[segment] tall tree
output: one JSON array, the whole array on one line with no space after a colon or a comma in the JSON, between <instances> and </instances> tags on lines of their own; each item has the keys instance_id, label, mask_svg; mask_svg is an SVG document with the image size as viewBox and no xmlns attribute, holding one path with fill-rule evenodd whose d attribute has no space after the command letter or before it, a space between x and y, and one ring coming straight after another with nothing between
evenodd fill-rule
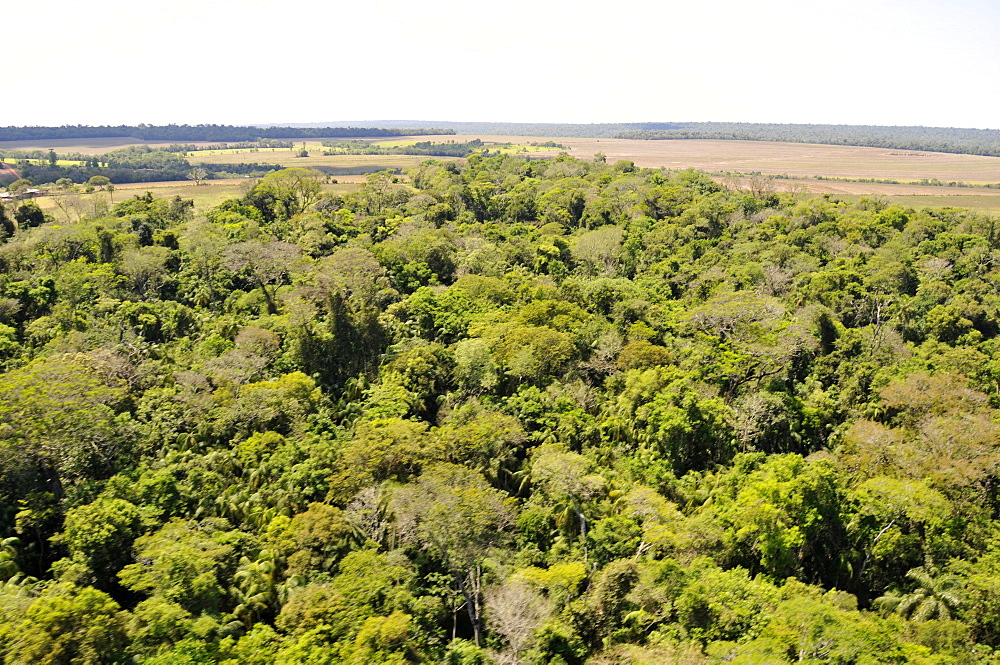
<instances>
[{"instance_id":1,"label":"tall tree","mask_svg":"<svg viewBox=\"0 0 1000 665\"><path fill-rule=\"evenodd\" d=\"M491 549L503 543L514 518L513 500L489 486L481 475L464 467L448 464L439 464L429 469L415 482L397 489L392 498L391 505L396 515L400 534L405 541L434 553L443 563L452 576L456 586L465 597L467 611L477 646L481 643L482 564Z\"/></svg>"}]
</instances>

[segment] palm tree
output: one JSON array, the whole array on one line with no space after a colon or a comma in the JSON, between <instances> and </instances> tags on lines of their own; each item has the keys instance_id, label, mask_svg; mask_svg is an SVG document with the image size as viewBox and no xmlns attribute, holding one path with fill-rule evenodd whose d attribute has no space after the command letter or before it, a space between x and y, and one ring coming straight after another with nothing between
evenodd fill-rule
<instances>
[{"instance_id":1,"label":"palm tree","mask_svg":"<svg viewBox=\"0 0 1000 665\"><path fill-rule=\"evenodd\" d=\"M256 561L252 561L246 556L242 557L237 571L234 577L236 588L232 590L238 604L232 613L242 619L248 625L277 607L280 595L278 566L272 553L264 549Z\"/></svg>"},{"instance_id":2,"label":"palm tree","mask_svg":"<svg viewBox=\"0 0 1000 665\"><path fill-rule=\"evenodd\" d=\"M15 536L0 540L0 583L15 577L21 572L16 560L18 555L17 548L21 543Z\"/></svg>"},{"instance_id":3,"label":"palm tree","mask_svg":"<svg viewBox=\"0 0 1000 665\"><path fill-rule=\"evenodd\" d=\"M874 606L884 612L893 612L911 621L924 621L934 619L950 619L956 607L963 602L959 592L961 583L958 577L948 574L938 575L936 570L919 567L907 572L906 576L916 583L916 588L907 594L895 589L874 600Z\"/></svg>"}]
</instances>

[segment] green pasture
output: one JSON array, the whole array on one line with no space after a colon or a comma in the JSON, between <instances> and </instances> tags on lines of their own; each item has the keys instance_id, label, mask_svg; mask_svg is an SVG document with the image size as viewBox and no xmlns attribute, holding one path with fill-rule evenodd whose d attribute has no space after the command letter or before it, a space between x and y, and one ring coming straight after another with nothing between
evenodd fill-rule
<instances>
[{"instance_id":1,"label":"green pasture","mask_svg":"<svg viewBox=\"0 0 1000 665\"><path fill-rule=\"evenodd\" d=\"M1000 195L996 194L989 195L985 194L959 194L955 195L895 195L887 198L899 204L917 209L950 207L955 208L965 208L993 216L1000 216Z\"/></svg>"},{"instance_id":2,"label":"green pasture","mask_svg":"<svg viewBox=\"0 0 1000 665\"><path fill-rule=\"evenodd\" d=\"M536 146L524 144L513 144L499 149L504 154L521 154L539 152L550 152L558 149L550 147Z\"/></svg>"},{"instance_id":3,"label":"green pasture","mask_svg":"<svg viewBox=\"0 0 1000 665\"><path fill-rule=\"evenodd\" d=\"M371 142L371 145L382 147L409 147L421 141L415 140L388 140ZM443 141L433 141L439 143Z\"/></svg>"},{"instance_id":4,"label":"green pasture","mask_svg":"<svg viewBox=\"0 0 1000 665\"><path fill-rule=\"evenodd\" d=\"M895 194L880 192L859 194L836 194L836 198L853 203L864 197L878 196L889 202L917 210L921 210L925 208L955 208L972 210L986 215L1000 217L1000 195L959 194L953 195Z\"/></svg>"},{"instance_id":5,"label":"green pasture","mask_svg":"<svg viewBox=\"0 0 1000 665\"><path fill-rule=\"evenodd\" d=\"M15 165L19 162L26 162L35 165L44 165L49 164L48 159L26 159L4 158L2 161L7 164ZM60 159L56 161L56 165L62 167L80 166L84 165L84 161L74 160L66 160Z\"/></svg>"}]
</instances>

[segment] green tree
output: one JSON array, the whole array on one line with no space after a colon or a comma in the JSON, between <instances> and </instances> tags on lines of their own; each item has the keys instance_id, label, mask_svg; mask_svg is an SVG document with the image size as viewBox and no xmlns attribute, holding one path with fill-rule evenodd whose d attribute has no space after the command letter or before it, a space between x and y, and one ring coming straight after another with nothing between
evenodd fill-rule
<instances>
[{"instance_id":1,"label":"green tree","mask_svg":"<svg viewBox=\"0 0 1000 665\"><path fill-rule=\"evenodd\" d=\"M398 611L413 612L419 605L413 594L415 572L410 561L399 551L380 553L368 548L350 553L341 560L337 574L329 578L322 576L317 581L293 588L276 621L277 626L288 633L299 635L320 629L328 642L352 641L368 618Z\"/></svg>"},{"instance_id":2,"label":"green tree","mask_svg":"<svg viewBox=\"0 0 1000 665\"><path fill-rule=\"evenodd\" d=\"M353 438L345 444L342 450L337 472L331 477L331 491L335 499L346 501L363 488L387 480L405 481L420 471L424 466L444 459L443 445L427 434L428 428L426 423L396 418L380 418L357 423Z\"/></svg>"},{"instance_id":3,"label":"green tree","mask_svg":"<svg viewBox=\"0 0 1000 665\"><path fill-rule=\"evenodd\" d=\"M276 211L282 219L287 219L306 211L318 198L321 191L320 180L323 174L312 169L296 167L270 172L255 186L255 190L262 194L272 197L275 202Z\"/></svg>"},{"instance_id":4,"label":"green tree","mask_svg":"<svg viewBox=\"0 0 1000 665\"><path fill-rule=\"evenodd\" d=\"M283 242L271 242L249 241L231 245L225 249L223 256L226 266L234 272L243 275L255 288L260 288L267 304L268 310L272 314L277 312L277 302L272 291L267 288L286 279L294 265L301 255L301 251L297 246Z\"/></svg>"},{"instance_id":5,"label":"green tree","mask_svg":"<svg viewBox=\"0 0 1000 665\"><path fill-rule=\"evenodd\" d=\"M45 214L35 201L27 201L18 206L14 213L14 218L19 229L25 229L38 226L42 224L46 221Z\"/></svg>"},{"instance_id":6,"label":"green tree","mask_svg":"<svg viewBox=\"0 0 1000 665\"><path fill-rule=\"evenodd\" d=\"M21 196L24 192L26 190L33 187L33 183L29 179L21 178L7 185L7 191L15 196Z\"/></svg>"},{"instance_id":7,"label":"green tree","mask_svg":"<svg viewBox=\"0 0 1000 665\"><path fill-rule=\"evenodd\" d=\"M873 603L876 608L887 613L891 612L913 621L925 621L933 619L950 619L955 611L964 602L961 593L961 581L957 576L918 566L908 571L905 576L916 584L911 592L893 590L878 598Z\"/></svg>"},{"instance_id":8,"label":"green tree","mask_svg":"<svg viewBox=\"0 0 1000 665\"><path fill-rule=\"evenodd\" d=\"M503 544L514 519L513 501L500 492L490 487L478 473L457 465L441 464L429 468L416 481L397 489L393 494L391 502L401 537L407 542L430 551L439 558L453 578L455 586L465 596L467 612L477 646L481 643L483 563L491 549Z\"/></svg>"},{"instance_id":9,"label":"green tree","mask_svg":"<svg viewBox=\"0 0 1000 665\"><path fill-rule=\"evenodd\" d=\"M199 523L175 519L151 534L138 538L135 543L135 557L137 562L124 567L119 574L122 584L132 590L147 593L164 600L176 603L189 613L218 612L225 604L229 577L235 568L245 537L231 529L224 520L206 520Z\"/></svg>"},{"instance_id":10,"label":"green tree","mask_svg":"<svg viewBox=\"0 0 1000 665\"><path fill-rule=\"evenodd\" d=\"M67 584L54 584L45 589L25 610L22 618L5 627L3 649L7 662L20 664L59 665L66 663L89 665L120 663L125 661L127 640L126 634L127 614L105 593L89 587L77 587Z\"/></svg>"},{"instance_id":11,"label":"green tree","mask_svg":"<svg viewBox=\"0 0 1000 665\"><path fill-rule=\"evenodd\" d=\"M773 377L788 376L795 367L812 353L817 346L816 341L804 326L786 317L784 308L778 300L748 292L732 292L715 296L704 304L688 311L684 317L693 330L709 336L708 340L717 344L717 354L704 359L707 376L722 383L727 400L733 399L742 388L753 383L759 384Z\"/></svg>"},{"instance_id":12,"label":"green tree","mask_svg":"<svg viewBox=\"0 0 1000 665\"><path fill-rule=\"evenodd\" d=\"M112 183L108 177L99 175L95 175L88 180L87 185L91 187L103 189Z\"/></svg>"},{"instance_id":13,"label":"green tree","mask_svg":"<svg viewBox=\"0 0 1000 665\"><path fill-rule=\"evenodd\" d=\"M929 650L906 642L900 622L882 619L872 614L858 612L854 597L834 590L823 594L819 591L792 580L784 591L785 598L762 618L766 623L755 640L742 639L710 645L707 650L712 659L741 664L801 662L812 663L871 663L877 665L900 663L955 662L972 662L960 657L953 660L940 651L931 654Z\"/></svg>"},{"instance_id":14,"label":"green tree","mask_svg":"<svg viewBox=\"0 0 1000 665\"><path fill-rule=\"evenodd\" d=\"M827 460L807 461L798 455L772 455L755 468L760 455L739 456L709 508L725 531L723 538L731 561L738 562L754 572L761 571L779 577L811 575L832 585L842 572L843 562L839 554L845 549L845 529L841 519L843 496L836 468Z\"/></svg>"},{"instance_id":15,"label":"green tree","mask_svg":"<svg viewBox=\"0 0 1000 665\"><path fill-rule=\"evenodd\" d=\"M533 455L531 470L531 479L549 499L556 503L559 524L564 528L575 524L579 531L585 562L588 558L588 519L584 511L586 503L595 498L605 491L605 479L599 474L593 472L593 462L582 455L568 451L560 444L545 444L536 449Z\"/></svg>"},{"instance_id":16,"label":"green tree","mask_svg":"<svg viewBox=\"0 0 1000 665\"><path fill-rule=\"evenodd\" d=\"M123 390L107 382L93 367L88 357L65 354L41 359L0 376L0 454L6 461L0 469L3 474L17 473L38 474L39 479L48 484L58 497L63 494L63 483L111 474L120 458L129 451L114 409L123 397Z\"/></svg>"},{"instance_id":17,"label":"green tree","mask_svg":"<svg viewBox=\"0 0 1000 665\"><path fill-rule=\"evenodd\" d=\"M67 510L63 533L53 539L68 548L70 556L68 561L58 562L56 566L78 578L77 582L85 582L113 591L113 583L119 570L131 560L131 548L133 540L140 534L142 526L141 514L138 507L122 499L109 499L101 497L91 503ZM73 570L74 563L82 568L79 572Z\"/></svg>"}]
</instances>

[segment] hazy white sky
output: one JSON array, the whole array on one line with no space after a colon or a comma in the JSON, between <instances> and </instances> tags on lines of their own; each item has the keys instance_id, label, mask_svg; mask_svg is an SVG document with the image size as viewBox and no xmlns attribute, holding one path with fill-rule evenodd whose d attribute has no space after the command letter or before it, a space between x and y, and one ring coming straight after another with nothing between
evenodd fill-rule
<instances>
[{"instance_id":1,"label":"hazy white sky","mask_svg":"<svg viewBox=\"0 0 1000 665\"><path fill-rule=\"evenodd\" d=\"M316 122L371 119L559 122L719 121L836 123L1000 128L1000 3L996 0L769 0L633 1L505 0L491 3L468 0L280 0L106 0L100 4L51 0L5 15L0 44L7 55L0 125Z\"/></svg>"}]
</instances>

